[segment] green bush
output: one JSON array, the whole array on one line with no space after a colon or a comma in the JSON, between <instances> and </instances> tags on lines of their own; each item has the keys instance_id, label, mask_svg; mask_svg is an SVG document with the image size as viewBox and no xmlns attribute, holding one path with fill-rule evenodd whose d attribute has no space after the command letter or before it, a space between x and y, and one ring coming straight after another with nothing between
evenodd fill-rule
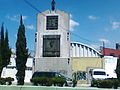
<instances>
[{"instance_id":1,"label":"green bush","mask_svg":"<svg viewBox=\"0 0 120 90\"><path fill-rule=\"evenodd\" d=\"M63 86L66 82L65 78L63 77L54 77L56 78L52 78L52 83L53 81L54 86Z\"/></svg>"},{"instance_id":2,"label":"green bush","mask_svg":"<svg viewBox=\"0 0 120 90\"><path fill-rule=\"evenodd\" d=\"M50 78L44 77L40 77L38 81L40 81L38 83L40 84L38 85L45 86L51 86L52 84L52 79Z\"/></svg>"},{"instance_id":3,"label":"green bush","mask_svg":"<svg viewBox=\"0 0 120 90\"><path fill-rule=\"evenodd\" d=\"M99 80L99 83L97 84L99 88L112 88L113 87L113 83L112 80Z\"/></svg>"},{"instance_id":4,"label":"green bush","mask_svg":"<svg viewBox=\"0 0 120 90\"><path fill-rule=\"evenodd\" d=\"M6 83L6 82L5 78L0 78L0 85L5 85Z\"/></svg>"},{"instance_id":5,"label":"green bush","mask_svg":"<svg viewBox=\"0 0 120 90\"><path fill-rule=\"evenodd\" d=\"M45 86L47 81L47 78L46 77L42 77L38 79L38 84L42 86Z\"/></svg>"},{"instance_id":6,"label":"green bush","mask_svg":"<svg viewBox=\"0 0 120 90\"><path fill-rule=\"evenodd\" d=\"M31 81L34 85L48 86L53 86L51 85L59 86L63 86L66 82L65 78L59 77L54 78L40 77L34 77L36 78L32 78Z\"/></svg>"},{"instance_id":7,"label":"green bush","mask_svg":"<svg viewBox=\"0 0 120 90\"><path fill-rule=\"evenodd\" d=\"M53 82L52 78L47 78L45 86L52 86Z\"/></svg>"},{"instance_id":8,"label":"green bush","mask_svg":"<svg viewBox=\"0 0 120 90\"><path fill-rule=\"evenodd\" d=\"M32 78L30 81L35 85L47 86L51 86L52 84L52 79L45 77L34 77L36 78Z\"/></svg>"},{"instance_id":9,"label":"green bush","mask_svg":"<svg viewBox=\"0 0 120 90\"><path fill-rule=\"evenodd\" d=\"M11 85L12 83L13 80L14 82L14 78L8 77L4 79L6 80L5 81L9 84L7 85Z\"/></svg>"},{"instance_id":10,"label":"green bush","mask_svg":"<svg viewBox=\"0 0 120 90\"><path fill-rule=\"evenodd\" d=\"M99 88L113 88L117 89L118 87L119 81L117 79L113 79L109 80L107 79L103 79L105 80L94 80L91 82L91 86L95 86Z\"/></svg>"},{"instance_id":11,"label":"green bush","mask_svg":"<svg viewBox=\"0 0 120 90\"><path fill-rule=\"evenodd\" d=\"M119 82L117 79L114 79L113 82L113 88L116 89L117 89L120 83Z\"/></svg>"},{"instance_id":12,"label":"green bush","mask_svg":"<svg viewBox=\"0 0 120 90\"><path fill-rule=\"evenodd\" d=\"M0 85L7 85L5 84L10 85L12 84L12 81L14 81L14 78L8 77L6 78L0 78Z\"/></svg>"},{"instance_id":13,"label":"green bush","mask_svg":"<svg viewBox=\"0 0 120 90\"><path fill-rule=\"evenodd\" d=\"M39 83L39 77L36 77L29 80L33 83L33 84L37 86Z\"/></svg>"}]
</instances>

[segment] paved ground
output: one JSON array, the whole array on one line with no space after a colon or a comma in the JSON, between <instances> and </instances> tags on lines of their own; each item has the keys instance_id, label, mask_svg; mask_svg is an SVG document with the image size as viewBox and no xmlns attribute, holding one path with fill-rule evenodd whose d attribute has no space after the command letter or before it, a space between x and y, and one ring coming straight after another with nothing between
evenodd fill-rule
<instances>
[{"instance_id":1,"label":"paved ground","mask_svg":"<svg viewBox=\"0 0 120 90\"><path fill-rule=\"evenodd\" d=\"M118 89L108 88L103 88L91 87L91 85L89 84L77 84L76 88L80 88L80 90L120 90L120 86Z\"/></svg>"},{"instance_id":2,"label":"paved ground","mask_svg":"<svg viewBox=\"0 0 120 90\"><path fill-rule=\"evenodd\" d=\"M88 84L77 84L77 87L90 87L92 85Z\"/></svg>"},{"instance_id":3,"label":"paved ground","mask_svg":"<svg viewBox=\"0 0 120 90\"><path fill-rule=\"evenodd\" d=\"M118 89L114 89L110 88L112 89L105 88L101 88L93 87L92 88L90 84L79 84L81 83L77 84L77 86L73 88L77 88L74 90L120 90L120 86ZM26 83L25 86L32 86L32 84L30 83ZM16 85L15 83L14 85ZM72 87L71 86L71 88L72 88Z\"/></svg>"}]
</instances>

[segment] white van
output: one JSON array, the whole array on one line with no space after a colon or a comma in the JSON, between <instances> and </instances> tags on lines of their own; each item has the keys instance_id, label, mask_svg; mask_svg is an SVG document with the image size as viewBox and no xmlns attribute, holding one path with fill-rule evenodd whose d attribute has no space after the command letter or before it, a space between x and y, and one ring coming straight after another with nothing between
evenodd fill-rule
<instances>
[{"instance_id":1,"label":"white van","mask_svg":"<svg viewBox=\"0 0 120 90\"><path fill-rule=\"evenodd\" d=\"M108 75L104 69L93 69L91 73L91 80L92 78L91 82L91 86L97 86L97 82L96 84L95 80L106 79L107 79L109 75Z\"/></svg>"},{"instance_id":2,"label":"white van","mask_svg":"<svg viewBox=\"0 0 120 90\"><path fill-rule=\"evenodd\" d=\"M108 75L104 69L93 69L92 72L92 80L105 79L107 79L109 75Z\"/></svg>"}]
</instances>

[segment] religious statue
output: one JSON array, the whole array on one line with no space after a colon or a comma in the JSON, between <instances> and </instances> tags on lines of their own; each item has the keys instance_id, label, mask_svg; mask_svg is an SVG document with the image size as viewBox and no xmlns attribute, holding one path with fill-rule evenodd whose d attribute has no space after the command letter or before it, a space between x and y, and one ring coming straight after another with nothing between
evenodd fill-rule
<instances>
[{"instance_id":1,"label":"religious statue","mask_svg":"<svg viewBox=\"0 0 120 90\"><path fill-rule=\"evenodd\" d=\"M56 5L55 0L53 0L52 3L52 11L56 10L55 9L55 3Z\"/></svg>"}]
</instances>

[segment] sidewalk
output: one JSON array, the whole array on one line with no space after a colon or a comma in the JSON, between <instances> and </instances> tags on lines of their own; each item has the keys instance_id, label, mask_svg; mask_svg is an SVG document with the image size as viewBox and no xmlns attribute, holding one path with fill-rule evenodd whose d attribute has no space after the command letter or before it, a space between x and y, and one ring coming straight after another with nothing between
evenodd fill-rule
<instances>
[{"instance_id":1,"label":"sidewalk","mask_svg":"<svg viewBox=\"0 0 120 90\"><path fill-rule=\"evenodd\" d=\"M90 87L92 85L88 84L77 84L77 87Z\"/></svg>"}]
</instances>

